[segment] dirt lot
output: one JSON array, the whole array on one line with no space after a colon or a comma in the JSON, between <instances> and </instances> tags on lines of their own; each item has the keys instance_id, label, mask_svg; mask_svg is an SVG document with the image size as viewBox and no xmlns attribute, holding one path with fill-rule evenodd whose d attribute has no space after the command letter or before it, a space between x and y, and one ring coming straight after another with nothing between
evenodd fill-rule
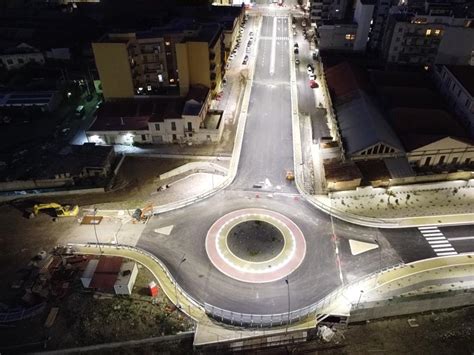
<instances>
[{"instance_id":1,"label":"dirt lot","mask_svg":"<svg viewBox=\"0 0 474 355\"><path fill-rule=\"evenodd\" d=\"M38 202L55 201L59 203L77 204L81 207L87 207L94 206L99 209L127 209L142 208L148 201L152 192L156 191L158 186L154 181L159 175L189 162L191 160L175 159L166 159L142 157L133 157L127 156L122 165L117 176L114 180L110 191L100 194L74 195L69 195L62 197L43 197L36 200ZM24 208L33 202L21 203L14 204Z\"/></svg>"},{"instance_id":2,"label":"dirt lot","mask_svg":"<svg viewBox=\"0 0 474 355\"><path fill-rule=\"evenodd\" d=\"M48 350L104 343L146 338L174 334L178 332L192 329L194 325L186 316L176 310L174 306L170 304L162 292L155 298L150 297L147 287L148 283L154 279L153 275L145 268L140 268L132 296L114 296L106 294L94 294L83 289L77 274L70 293L62 299L50 299L46 312L32 319L14 323L12 327L8 327L2 330L1 338L1 347L7 347L6 352L22 352L26 350L38 350L45 345ZM59 307L59 313L52 327L48 330L44 325L50 307ZM20 344L31 344L25 348L10 347Z\"/></svg>"}]
</instances>

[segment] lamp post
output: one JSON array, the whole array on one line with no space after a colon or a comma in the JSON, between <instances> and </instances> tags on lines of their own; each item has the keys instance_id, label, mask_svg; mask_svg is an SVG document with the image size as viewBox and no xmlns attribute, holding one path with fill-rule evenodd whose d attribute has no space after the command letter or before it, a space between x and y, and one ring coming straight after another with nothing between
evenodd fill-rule
<instances>
[{"instance_id":1,"label":"lamp post","mask_svg":"<svg viewBox=\"0 0 474 355\"><path fill-rule=\"evenodd\" d=\"M177 308L180 308L179 299L177 289L177 280L175 277L175 290L176 304ZM184 253L179 263L177 270L177 275L178 275L182 264L186 261L185 254L186 253Z\"/></svg>"},{"instance_id":2,"label":"lamp post","mask_svg":"<svg viewBox=\"0 0 474 355\"><path fill-rule=\"evenodd\" d=\"M288 329L290 321L290 288L289 279L288 276L285 280L286 285L287 284L288 302L288 311L287 318L286 333L288 333Z\"/></svg>"},{"instance_id":3,"label":"lamp post","mask_svg":"<svg viewBox=\"0 0 474 355\"><path fill-rule=\"evenodd\" d=\"M96 220L97 208L94 207L94 212L93 217L94 215L93 221L93 225L95 237L99 248L99 250L101 254L103 253L98 236L96 228Z\"/></svg>"}]
</instances>

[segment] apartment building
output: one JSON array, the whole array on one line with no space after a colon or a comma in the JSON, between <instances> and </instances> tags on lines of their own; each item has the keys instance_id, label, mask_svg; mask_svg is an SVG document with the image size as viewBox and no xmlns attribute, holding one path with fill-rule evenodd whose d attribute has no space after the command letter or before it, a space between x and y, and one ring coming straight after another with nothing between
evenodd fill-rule
<instances>
[{"instance_id":1,"label":"apartment building","mask_svg":"<svg viewBox=\"0 0 474 355\"><path fill-rule=\"evenodd\" d=\"M320 27L325 21L330 20L343 20L348 12L350 12L350 7L352 6L352 2L345 0L312 0L310 7L310 21L313 27Z\"/></svg>"},{"instance_id":2,"label":"apartment building","mask_svg":"<svg viewBox=\"0 0 474 355\"><path fill-rule=\"evenodd\" d=\"M376 0L374 6L373 16L371 26L369 33L369 37L368 48L373 51L379 51L385 31L390 8L398 4L398 0Z\"/></svg>"},{"instance_id":3,"label":"apartment building","mask_svg":"<svg viewBox=\"0 0 474 355\"><path fill-rule=\"evenodd\" d=\"M109 33L99 41L92 44L93 51L105 98L129 98L139 95L153 95L173 92L185 96L190 85L205 85L215 92L221 85L223 65L223 30L219 24L198 24L187 22L176 26L140 32L118 33Z\"/></svg>"},{"instance_id":4,"label":"apartment building","mask_svg":"<svg viewBox=\"0 0 474 355\"><path fill-rule=\"evenodd\" d=\"M355 3L355 7L353 17L351 21L324 20L318 28L318 35L319 49L324 50L365 51L367 44L370 28L370 24L374 9L374 0L357 0Z\"/></svg>"},{"instance_id":5,"label":"apartment building","mask_svg":"<svg viewBox=\"0 0 474 355\"><path fill-rule=\"evenodd\" d=\"M474 49L474 23L468 11L455 11L446 9L441 13L432 9L418 13L404 7L393 7L387 23L387 27L382 42L382 55L389 63L427 65L432 65L436 63L445 64L466 64ZM458 63L462 57L464 63Z\"/></svg>"}]
</instances>

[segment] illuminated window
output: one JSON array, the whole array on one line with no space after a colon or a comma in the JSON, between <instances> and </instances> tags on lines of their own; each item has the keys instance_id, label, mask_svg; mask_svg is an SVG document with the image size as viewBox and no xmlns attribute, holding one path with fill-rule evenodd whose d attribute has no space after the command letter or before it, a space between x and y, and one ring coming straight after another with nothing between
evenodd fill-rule
<instances>
[{"instance_id":1,"label":"illuminated window","mask_svg":"<svg viewBox=\"0 0 474 355\"><path fill-rule=\"evenodd\" d=\"M427 29L425 34L426 36L430 36L432 31L430 30L432 29Z\"/></svg>"},{"instance_id":2,"label":"illuminated window","mask_svg":"<svg viewBox=\"0 0 474 355\"><path fill-rule=\"evenodd\" d=\"M345 37L346 40L353 40L355 39L355 35L353 34L346 34Z\"/></svg>"},{"instance_id":3,"label":"illuminated window","mask_svg":"<svg viewBox=\"0 0 474 355\"><path fill-rule=\"evenodd\" d=\"M167 46L171 45L170 44L170 42L166 41L165 44Z\"/></svg>"},{"instance_id":4,"label":"illuminated window","mask_svg":"<svg viewBox=\"0 0 474 355\"><path fill-rule=\"evenodd\" d=\"M440 35L441 31L442 30L437 29L436 31L435 29L435 35L438 35L436 36Z\"/></svg>"}]
</instances>

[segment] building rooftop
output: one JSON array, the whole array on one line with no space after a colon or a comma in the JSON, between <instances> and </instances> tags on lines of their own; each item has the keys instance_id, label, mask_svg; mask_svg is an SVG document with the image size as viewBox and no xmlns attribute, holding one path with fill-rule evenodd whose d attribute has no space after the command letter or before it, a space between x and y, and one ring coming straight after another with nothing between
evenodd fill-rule
<instances>
[{"instance_id":1,"label":"building rooftop","mask_svg":"<svg viewBox=\"0 0 474 355\"><path fill-rule=\"evenodd\" d=\"M474 98L474 66L462 66L448 65L447 68L456 78L460 83L469 93Z\"/></svg>"},{"instance_id":2,"label":"building rooftop","mask_svg":"<svg viewBox=\"0 0 474 355\"><path fill-rule=\"evenodd\" d=\"M391 177L390 173L385 164L383 160L379 159L371 159L367 160L356 161L355 163L360 171L363 177L363 183L367 184L373 181L382 180L389 180Z\"/></svg>"},{"instance_id":3,"label":"building rooftop","mask_svg":"<svg viewBox=\"0 0 474 355\"><path fill-rule=\"evenodd\" d=\"M326 78L331 95L335 104L336 113L344 144L347 153L352 154L378 143L383 143L397 150L403 151L403 146L384 117L381 110L372 96L368 94L372 89L365 72L360 68L346 62L337 65L328 69Z\"/></svg>"},{"instance_id":4,"label":"building rooftop","mask_svg":"<svg viewBox=\"0 0 474 355\"><path fill-rule=\"evenodd\" d=\"M356 164L351 161L344 162L331 160L325 160L323 163L325 175L328 182L332 182L349 181L362 178L361 173Z\"/></svg>"},{"instance_id":5,"label":"building rooftop","mask_svg":"<svg viewBox=\"0 0 474 355\"><path fill-rule=\"evenodd\" d=\"M399 107L390 110L389 114L392 127L396 132L407 151L411 151L441 139L449 136L453 137L466 139L466 130L455 120L453 116L444 110L408 108Z\"/></svg>"}]
</instances>

